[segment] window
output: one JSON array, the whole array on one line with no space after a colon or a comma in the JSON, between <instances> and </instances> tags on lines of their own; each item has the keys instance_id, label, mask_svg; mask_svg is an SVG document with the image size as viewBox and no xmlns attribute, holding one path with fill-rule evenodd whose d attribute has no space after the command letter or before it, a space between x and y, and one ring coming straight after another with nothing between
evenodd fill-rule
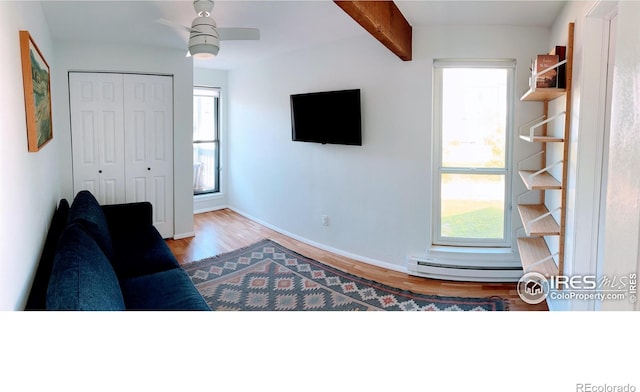
<instances>
[{"instance_id":1,"label":"window","mask_svg":"<svg viewBox=\"0 0 640 392\"><path fill-rule=\"evenodd\" d=\"M220 155L219 134L219 89L215 88L195 87L194 94L193 147L194 181L194 195L205 194L219 192L220 188L219 171L219 159Z\"/></svg>"},{"instance_id":2,"label":"window","mask_svg":"<svg viewBox=\"0 0 640 392\"><path fill-rule=\"evenodd\" d=\"M511 196L509 136L512 128L514 61L455 61L435 60L434 65L434 174L433 216L434 220L432 244L446 246L494 247L510 247L511 227L510 200Z\"/></svg>"}]
</instances>

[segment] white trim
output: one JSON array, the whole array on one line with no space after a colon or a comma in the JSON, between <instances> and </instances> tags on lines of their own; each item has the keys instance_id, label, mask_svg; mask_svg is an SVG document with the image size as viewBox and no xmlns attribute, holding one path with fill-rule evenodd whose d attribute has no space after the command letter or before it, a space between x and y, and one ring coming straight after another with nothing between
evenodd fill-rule
<instances>
[{"instance_id":1,"label":"white trim","mask_svg":"<svg viewBox=\"0 0 640 392\"><path fill-rule=\"evenodd\" d=\"M193 95L196 96L216 97L219 98L220 96L220 90L222 90L218 87L202 86L195 86L194 84Z\"/></svg>"},{"instance_id":2,"label":"white trim","mask_svg":"<svg viewBox=\"0 0 640 392\"><path fill-rule=\"evenodd\" d=\"M292 238L296 240L323 250L361 262L375 266L403 273L407 273L407 270L402 266L370 258L352 253L313 241L280 228L262 220L232 206L228 206L229 209L251 220L277 232Z\"/></svg>"},{"instance_id":3,"label":"white trim","mask_svg":"<svg viewBox=\"0 0 640 392\"><path fill-rule=\"evenodd\" d=\"M206 138L192 139L192 145L195 149L196 144L205 143L215 145L216 158L215 167L217 182L217 188L215 193L220 193L222 189L222 180L221 175L222 169L222 145L221 138L222 110L221 87L195 86L193 88L193 98L200 97L214 97L214 133L213 138ZM200 162L194 162L194 192L196 186L195 181L196 165ZM201 114L199 109L197 113ZM195 123L195 115L194 117L194 125Z\"/></svg>"},{"instance_id":4,"label":"white trim","mask_svg":"<svg viewBox=\"0 0 640 392\"><path fill-rule=\"evenodd\" d=\"M431 161L432 185L432 199L431 212L432 222L429 235L429 243L433 246L451 246L454 250L466 246L478 248L514 249L514 235L513 218L515 209L512 208L513 152L513 137L515 110L515 83L516 59L433 59L433 90L432 157ZM506 88L507 100L505 139L505 168L478 168L474 169L458 168L442 168L442 121L443 70L449 68L480 68L507 69L507 84ZM484 240L466 239L443 237L440 232L441 222L440 210L441 178L443 173L456 173L500 175L504 176L504 215L503 219L504 237L498 240L488 239Z\"/></svg>"},{"instance_id":5,"label":"white trim","mask_svg":"<svg viewBox=\"0 0 640 392\"><path fill-rule=\"evenodd\" d=\"M521 269L519 254L510 248L488 248L468 247L434 246L427 250L426 256L422 257L424 259L430 259L435 263L450 266L448 267L458 266L462 268L476 268L481 269L504 268L510 269L515 268Z\"/></svg>"},{"instance_id":6,"label":"white trim","mask_svg":"<svg viewBox=\"0 0 640 392\"><path fill-rule=\"evenodd\" d=\"M195 210L194 211L194 216L195 214L199 214L216 211L224 209L229 208L227 205L215 205L217 206L212 206Z\"/></svg>"},{"instance_id":7,"label":"white trim","mask_svg":"<svg viewBox=\"0 0 640 392\"><path fill-rule=\"evenodd\" d=\"M511 68L516 69L516 59L463 59L434 59L433 63L434 67L441 68Z\"/></svg>"},{"instance_id":8,"label":"white trim","mask_svg":"<svg viewBox=\"0 0 640 392\"><path fill-rule=\"evenodd\" d=\"M595 252L595 274L599 277L604 274L606 217L610 145L609 144L612 119L612 101L614 73L615 64L610 63L615 56L616 43L611 41L617 39L617 33L613 29L616 25L614 21L618 14L618 5L616 0L615 2L600 2L592 11L591 18L599 14L602 19L602 32L603 40L599 43L603 49L607 49L607 54L602 56L600 67L600 85L605 94L599 97L598 125L602 132L596 142L596 165L595 182L599 193L595 194L593 219L594 223L596 251ZM592 305L595 310L601 310L602 302L596 302Z\"/></svg>"},{"instance_id":9,"label":"white trim","mask_svg":"<svg viewBox=\"0 0 640 392\"><path fill-rule=\"evenodd\" d=\"M195 237L196 234L195 231L190 232L177 234L176 234L172 237L174 240L178 240L188 238Z\"/></svg>"},{"instance_id":10,"label":"white trim","mask_svg":"<svg viewBox=\"0 0 640 392\"><path fill-rule=\"evenodd\" d=\"M227 208L225 195L221 192L215 192L217 193L203 194L194 196L194 209L193 213L197 214L209 212Z\"/></svg>"},{"instance_id":11,"label":"white trim","mask_svg":"<svg viewBox=\"0 0 640 392\"><path fill-rule=\"evenodd\" d=\"M574 197L575 211L569 218L568 226L575 228L571 233L567 232L573 238L567 238L567 242L572 244L571 249L565 251L567 258L565 275L575 275L598 274L602 272L601 263L603 259L601 237L604 233L603 219L604 197L601 192L606 186L606 171L607 163L606 156L605 123L608 56L602 54L607 52L609 45L609 22L617 13L617 1L597 1L584 15L584 24L579 42L582 42L582 58L576 60L581 61L580 98L580 111L578 115L578 140L572 140L570 148L576 148L575 178L576 178ZM600 304L593 301L569 301L562 309L567 308L571 310L598 310ZM550 310L557 306L548 301Z\"/></svg>"}]
</instances>

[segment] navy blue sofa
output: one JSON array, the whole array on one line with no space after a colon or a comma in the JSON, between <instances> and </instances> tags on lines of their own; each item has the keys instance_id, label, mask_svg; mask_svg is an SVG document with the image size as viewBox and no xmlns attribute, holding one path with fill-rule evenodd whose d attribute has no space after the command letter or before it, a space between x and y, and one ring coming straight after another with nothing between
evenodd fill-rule
<instances>
[{"instance_id":1,"label":"navy blue sofa","mask_svg":"<svg viewBox=\"0 0 640 392\"><path fill-rule=\"evenodd\" d=\"M100 206L92 194L87 191L80 191L71 205L63 198L54 215L25 310L210 310L208 306L172 253L161 236L152 224L152 205L147 202Z\"/></svg>"}]
</instances>

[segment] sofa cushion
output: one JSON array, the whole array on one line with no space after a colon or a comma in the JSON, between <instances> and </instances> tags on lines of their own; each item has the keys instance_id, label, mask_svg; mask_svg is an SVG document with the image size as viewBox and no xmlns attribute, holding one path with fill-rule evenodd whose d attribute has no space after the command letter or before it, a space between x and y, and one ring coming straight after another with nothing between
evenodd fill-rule
<instances>
[{"instance_id":1,"label":"sofa cushion","mask_svg":"<svg viewBox=\"0 0 640 392\"><path fill-rule=\"evenodd\" d=\"M149 225L145 227L140 226L135 233L123 231L116 231L112 233L113 246L114 256L112 260L112 264L116 273L120 279L139 276L173 269L181 267L164 240L155 227Z\"/></svg>"},{"instance_id":2,"label":"sofa cushion","mask_svg":"<svg viewBox=\"0 0 640 392\"><path fill-rule=\"evenodd\" d=\"M153 225L153 205L149 202L131 202L127 203L104 205L101 206L106 218L111 233L117 232L128 233L135 233L138 229ZM113 233L112 238L113 241Z\"/></svg>"},{"instance_id":3,"label":"sofa cushion","mask_svg":"<svg viewBox=\"0 0 640 392\"><path fill-rule=\"evenodd\" d=\"M46 306L48 310L124 310L125 306L118 280L109 261L95 240L83 230L79 224L71 224L66 228L61 237L54 261L53 268L47 291Z\"/></svg>"},{"instance_id":4,"label":"sofa cushion","mask_svg":"<svg viewBox=\"0 0 640 392\"><path fill-rule=\"evenodd\" d=\"M87 233L91 235L96 242L110 261L113 257L113 249L109 229L106 218L102 209L95 197L89 191L83 190L77 194L70 208L69 212L68 223L79 223Z\"/></svg>"},{"instance_id":5,"label":"sofa cushion","mask_svg":"<svg viewBox=\"0 0 640 392\"><path fill-rule=\"evenodd\" d=\"M127 309L132 310L210 310L207 304L193 284L187 273L183 269L179 268L128 279L124 279L121 283L123 295Z\"/></svg>"}]
</instances>

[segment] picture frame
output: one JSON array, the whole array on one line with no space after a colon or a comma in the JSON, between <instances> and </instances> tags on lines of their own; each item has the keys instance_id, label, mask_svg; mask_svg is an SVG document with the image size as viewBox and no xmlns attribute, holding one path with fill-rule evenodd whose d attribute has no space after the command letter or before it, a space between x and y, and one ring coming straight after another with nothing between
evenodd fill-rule
<instances>
[{"instance_id":1,"label":"picture frame","mask_svg":"<svg viewBox=\"0 0 640 392\"><path fill-rule=\"evenodd\" d=\"M50 79L50 68L44 57L28 31L22 30L19 32L22 69L27 131L28 149L29 152L36 152L42 149L53 137L51 104Z\"/></svg>"}]
</instances>

